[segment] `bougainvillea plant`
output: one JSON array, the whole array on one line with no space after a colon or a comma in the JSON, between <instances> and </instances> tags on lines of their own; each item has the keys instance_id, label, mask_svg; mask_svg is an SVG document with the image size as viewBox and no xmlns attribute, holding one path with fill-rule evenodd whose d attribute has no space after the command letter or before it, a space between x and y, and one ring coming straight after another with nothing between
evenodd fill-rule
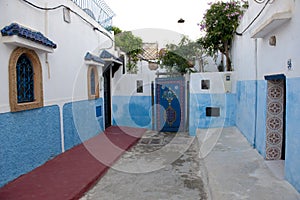
<instances>
[{"instance_id":1,"label":"bougainvillea plant","mask_svg":"<svg viewBox=\"0 0 300 200\"><path fill-rule=\"evenodd\" d=\"M229 2L225 2L219 1L215 3L209 3L210 7L205 13L203 19L199 25L201 31L205 32L205 35L197 41L207 50L207 52L212 55L219 51L226 56L226 67L227 71L232 71L231 61L229 54L230 45L237 27L241 18L243 14L243 6L240 1L232 0Z\"/></svg>"}]
</instances>

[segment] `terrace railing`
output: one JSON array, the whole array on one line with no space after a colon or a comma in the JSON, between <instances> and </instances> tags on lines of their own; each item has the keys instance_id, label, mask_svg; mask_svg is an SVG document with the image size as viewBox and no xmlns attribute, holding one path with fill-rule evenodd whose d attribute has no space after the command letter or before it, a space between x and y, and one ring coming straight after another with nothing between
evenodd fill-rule
<instances>
[{"instance_id":1,"label":"terrace railing","mask_svg":"<svg viewBox=\"0 0 300 200\"><path fill-rule=\"evenodd\" d=\"M107 29L111 27L112 25L112 19L115 15L115 14L109 7L105 2L104 0L72 0L74 3L82 9L90 16L100 24L103 28Z\"/></svg>"}]
</instances>

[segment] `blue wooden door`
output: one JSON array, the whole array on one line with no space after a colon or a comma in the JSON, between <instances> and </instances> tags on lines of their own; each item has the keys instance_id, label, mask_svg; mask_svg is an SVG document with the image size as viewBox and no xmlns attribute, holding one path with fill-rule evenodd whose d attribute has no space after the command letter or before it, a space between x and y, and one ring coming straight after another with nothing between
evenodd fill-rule
<instances>
[{"instance_id":1,"label":"blue wooden door","mask_svg":"<svg viewBox=\"0 0 300 200\"><path fill-rule=\"evenodd\" d=\"M173 78L157 78L156 81L156 125L158 131L167 132L176 132L184 130L185 102L185 81L184 77L175 77Z\"/></svg>"}]
</instances>

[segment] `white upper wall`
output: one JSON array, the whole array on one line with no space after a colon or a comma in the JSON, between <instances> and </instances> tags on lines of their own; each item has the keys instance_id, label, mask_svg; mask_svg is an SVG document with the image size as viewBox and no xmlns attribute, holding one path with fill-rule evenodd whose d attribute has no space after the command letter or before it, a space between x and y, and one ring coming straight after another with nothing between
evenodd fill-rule
<instances>
[{"instance_id":1,"label":"white upper wall","mask_svg":"<svg viewBox=\"0 0 300 200\"><path fill-rule=\"evenodd\" d=\"M112 96L151 96L151 84L153 80L154 82L154 77L153 75L145 74L125 74L127 75L123 76L119 79L115 79L113 80L112 89ZM143 82L143 93L137 93L137 82L138 80L142 80Z\"/></svg>"},{"instance_id":2,"label":"white upper wall","mask_svg":"<svg viewBox=\"0 0 300 200\"><path fill-rule=\"evenodd\" d=\"M42 65L43 77L44 101L47 106L59 102L66 102L80 100L88 99L87 88L87 66L84 59L86 53L91 52L98 56L102 49L111 48L112 42L109 38L98 31L93 30L93 27L87 23L78 16L71 12L71 23L66 23L63 18L63 8L49 11L45 11L37 9L19 0L0 0L0 7L1 18L0 23L0 29L15 22L28 28L40 32L54 42L57 46L53 53L48 54L48 58L49 68L46 62L46 53L37 51L39 57ZM0 76L0 90L1 94L0 101L0 112L9 111L8 68L9 59L12 52L16 47L2 43L0 34L0 47L1 51L0 58L1 71ZM68 7L72 10L80 15L98 29L105 32L113 37L111 33L108 32L104 29L73 2L69 0L31 0L29 1L41 7L55 7L62 4ZM101 69L99 66L99 77L103 74L100 74Z\"/></svg>"},{"instance_id":3,"label":"white upper wall","mask_svg":"<svg viewBox=\"0 0 300 200\"><path fill-rule=\"evenodd\" d=\"M204 73L191 73L190 78L190 93L195 94L223 94L228 92L233 93L237 92L236 91L235 83L236 81L236 74L233 72L208 72ZM202 89L202 80L208 80L209 82L209 89ZM230 76L230 80L226 82L226 76Z\"/></svg>"},{"instance_id":4,"label":"white upper wall","mask_svg":"<svg viewBox=\"0 0 300 200\"><path fill-rule=\"evenodd\" d=\"M298 38L300 31L300 22L299 1L289 0L280 1L278 0L274 0L273 3L267 5L265 9L262 13L249 29L241 36L235 36L232 49L232 59L234 68L237 72L237 80L252 80L256 79L263 80L265 75L276 74L284 74L288 77L296 77L300 76L300 69L296 67L300 61L298 54L300 47L300 41ZM237 32L242 32L258 14L264 5L265 4L258 4L251 0L249 5L250 5L242 20ZM280 25L276 24L278 21L275 20L275 25L273 30L269 31L264 31L269 27L265 25L275 18L281 13L291 13L291 20L286 20ZM269 46L269 38L272 36L276 36L276 46ZM251 38L255 32L261 31L261 27L266 28L260 32L263 36L256 38ZM288 71L287 62L290 58L292 61L292 69Z\"/></svg>"}]
</instances>

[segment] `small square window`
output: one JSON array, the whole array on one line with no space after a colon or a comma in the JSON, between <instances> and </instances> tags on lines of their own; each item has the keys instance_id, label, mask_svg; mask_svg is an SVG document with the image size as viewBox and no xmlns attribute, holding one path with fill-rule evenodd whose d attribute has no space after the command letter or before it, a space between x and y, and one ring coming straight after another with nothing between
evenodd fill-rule
<instances>
[{"instance_id":1,"label":"small square window","mask_svg":"<svg viewBox=\"0 0 300 200\"><path fill-rule=\"evenodd\" d=\"M137 93L143 93L143 80L137 80Z\"/></svg>"},{"instance_id":2,"label":"small square window","mask_svg":"<svg viewBox=\"0 0 300 200\"><path fill-rule=\"evenodd\" d=\"M204 90L209 90L210 88L210 80L201 80L201 89Z\"/></svg>"},{"instance_id":3,"label":"small square window","mask_svg":"<svg viewBox=\"0 0 300 200\"><path fill-rule=\"evenodd\" d=\"M206 116L211 117L219 117L220 115L220 108L218 107L206 107Z\"/></svg>"}]
</instances>

